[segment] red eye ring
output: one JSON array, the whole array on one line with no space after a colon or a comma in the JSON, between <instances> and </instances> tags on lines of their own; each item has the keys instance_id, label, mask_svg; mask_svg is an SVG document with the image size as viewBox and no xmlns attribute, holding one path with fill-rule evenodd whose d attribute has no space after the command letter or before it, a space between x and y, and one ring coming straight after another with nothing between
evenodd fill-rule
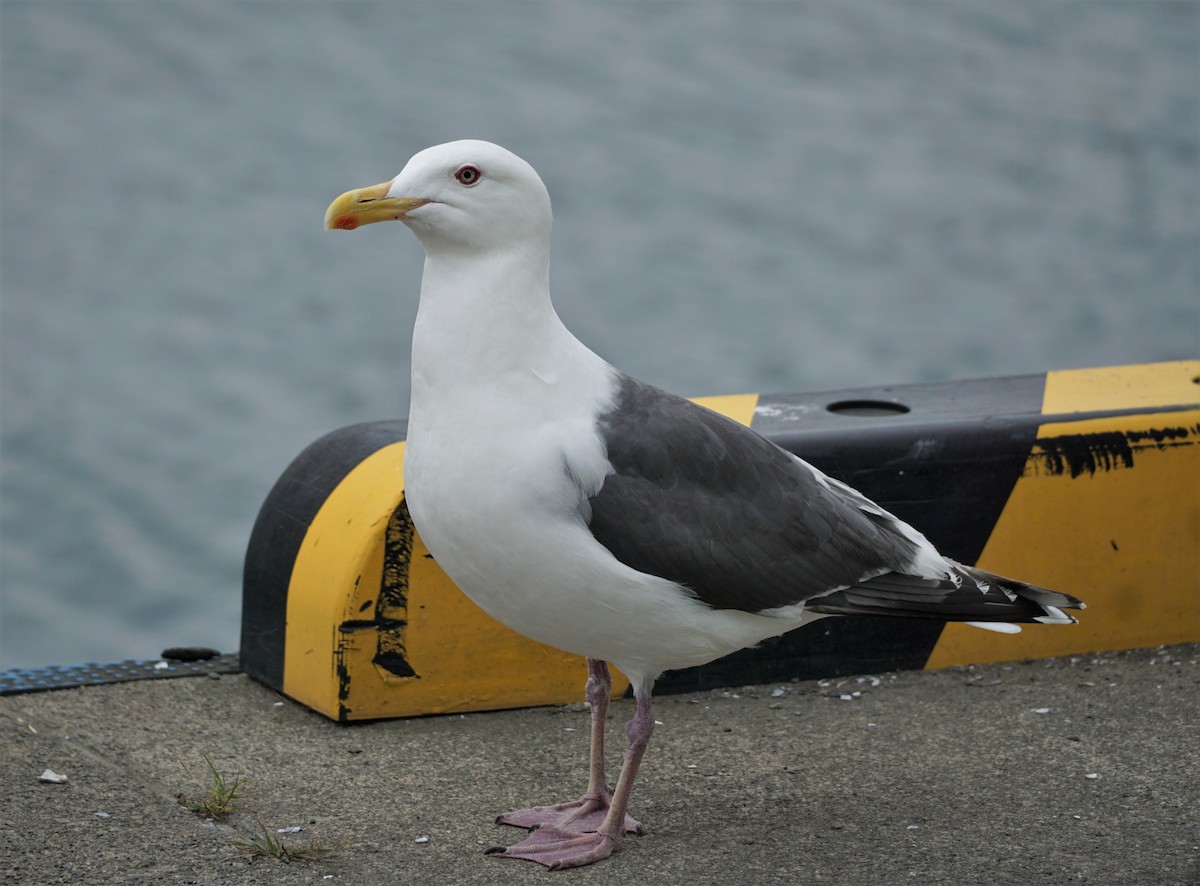
<instances>
[{"instance_id":1,"label":"red eye ring","mask_svg":"<svg viewBox=\"0 0 1200 886\"><path fill-rule=\"evenodd\" d=\"M472 165L465 165L457 170L454 176L457 181L464 186L469 187L474 185L481 179L482 174L478 168Z\"/></svg>"}]
</instances>

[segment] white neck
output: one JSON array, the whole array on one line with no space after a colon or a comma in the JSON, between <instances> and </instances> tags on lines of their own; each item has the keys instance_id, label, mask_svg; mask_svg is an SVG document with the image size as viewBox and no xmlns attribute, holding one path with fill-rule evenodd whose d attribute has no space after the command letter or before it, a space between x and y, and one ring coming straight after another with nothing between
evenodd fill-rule
<instances>
[{"instance_id":1,"label":"white neck","mask_svg":"<svg viewBox=\"0 0 1200 886\"><path fill-rule=\"evenodd\" d=\"M544 248L468 254L436 251L426 258L412 352L412 394L414 408L487 390L502 390L521 395L537 395L545 385L556 386L563 372L594 371L606 365L582 345L563 325L550 301L548 251Z\"/></svg>"}]
</instances>

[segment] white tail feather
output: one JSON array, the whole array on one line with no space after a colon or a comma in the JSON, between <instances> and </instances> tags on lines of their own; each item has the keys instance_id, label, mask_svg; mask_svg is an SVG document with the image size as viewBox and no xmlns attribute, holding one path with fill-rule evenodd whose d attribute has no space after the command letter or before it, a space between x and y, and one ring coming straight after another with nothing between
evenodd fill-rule
<instances>
[{"instance_id":1,"label":"white tail feather","mask_svg":"<svg viewBox=\"0 0 1200 886\"><path fill-rule=\"evenodd\" d=\"M1012 634L1021 633L1021 628L1019 625L1002 622L977 622L969 621L964 623L971 626L999 633Z\"/></svg>"}]
</instances>

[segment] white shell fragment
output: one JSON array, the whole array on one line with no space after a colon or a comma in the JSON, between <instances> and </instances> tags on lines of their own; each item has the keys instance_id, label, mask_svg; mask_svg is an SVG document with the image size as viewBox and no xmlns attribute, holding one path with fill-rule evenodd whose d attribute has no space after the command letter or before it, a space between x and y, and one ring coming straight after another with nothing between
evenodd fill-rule
<instances>
[{"instance_id":1,"label":"white shell fragment","mask_svg":"<svg viewBox=\"0 0 1200 886\"><path fill-rule=\"evenodd\" d=\"M68 780L67 776L56 773L47 767L38 778L39 782L57 784L66 784Z\"/></svg>"}]
</instances>

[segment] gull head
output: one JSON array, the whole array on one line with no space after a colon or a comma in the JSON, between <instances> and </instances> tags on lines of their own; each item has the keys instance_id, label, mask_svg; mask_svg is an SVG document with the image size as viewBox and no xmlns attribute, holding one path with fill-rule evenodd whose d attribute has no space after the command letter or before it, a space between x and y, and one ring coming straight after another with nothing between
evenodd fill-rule
<instances>
[{"instance_id":1,"label":"gull head","mask_svg":"<svg viewBox=\"0 0 1200 886\"><path fill-rule=\"evenodd\" d=\"M325 229L352 230L364 224L390 220L403 221L416 235L428 251L487 251L549 240L552 215L549 195L537 172L525 161L503 148L485 141L463 140L431 147L413 156L396 178L377 185L349 191L335 199L326 212Z\"/></svg>"}]
</instances>

